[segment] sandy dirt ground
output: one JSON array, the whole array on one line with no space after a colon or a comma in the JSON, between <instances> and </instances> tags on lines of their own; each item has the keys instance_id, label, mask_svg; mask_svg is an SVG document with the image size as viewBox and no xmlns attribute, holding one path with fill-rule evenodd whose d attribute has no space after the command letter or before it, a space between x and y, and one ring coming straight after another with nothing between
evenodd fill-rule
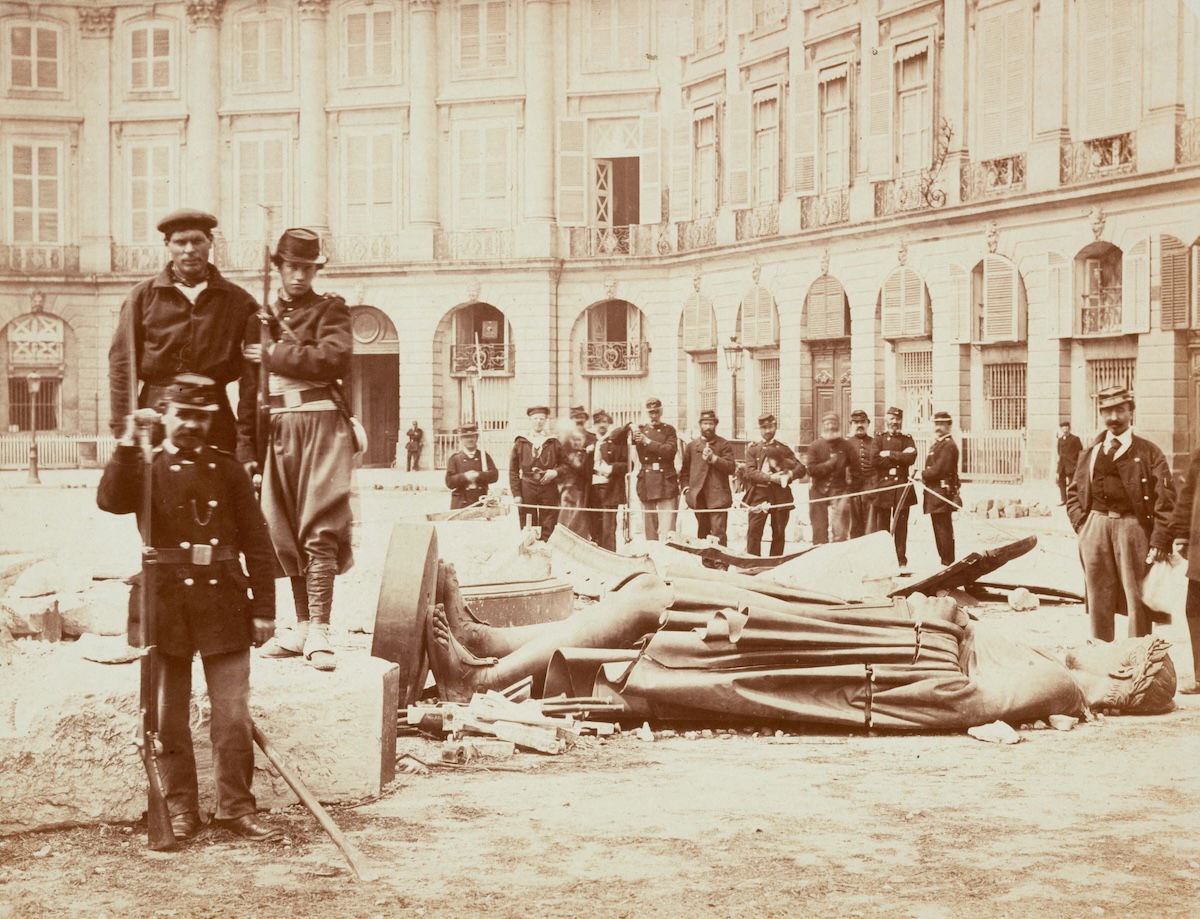
<instances>
[{"instance_id":1,"label":"sandy dirt ground","mask_svg":"<svg viewBox=\"0 0 1200 919\"><path fill-rule=\"evenodd\" d=\"M1200 891L1200 700L1180 696L1177 712L1150 718L1110 718L1065 732L1028 729L1017 746L988 745L961 735L783 734L765 728L720 734L720 725L659 725L654 743L625 735L603 742L591 739L558 758L523 754L485 766L434 767L428 776L403 775L376 800L333 809L335 818L367 856L379 876L370 882L354 883L338 853L304 810L296 808L264 817L287 832L287 842L256 847L211 829L173 854L146 852L141 827L104 826L0 838L0 917L448 916L979 917L1197 916ZM87 481L65 479L35 492L0 480L1 548L10 547L17 532L25 549L65 551L99 569L129 568L130 523L97 513ZM443 505L444 496L383 489L360 492L359 566L338 597L343 624L370 617L386 535L395 521ZM1048 607L1021 615L991 605L976 611L1035 643L1061 647L1085 639L1087 624L1077 607ZM1079 577L1073 545L1060 510L1054 519L1010 522L1008 533L1039 532L1043 543L1023 572L1066 587ZM983 521L959 520L963 550L994 544L1005 534ZM433 763L438 744L404 736L398 749ZM912 554L919 560L931 549L927 522L914 514ZM1177 643L1174 655L1182 683L1192 678L1185 650ZM1176 622L1164 636L1182 643L1185 628ZM689 740L682 732L707 728L718 733Z\"/></svg>"}]
</instances>

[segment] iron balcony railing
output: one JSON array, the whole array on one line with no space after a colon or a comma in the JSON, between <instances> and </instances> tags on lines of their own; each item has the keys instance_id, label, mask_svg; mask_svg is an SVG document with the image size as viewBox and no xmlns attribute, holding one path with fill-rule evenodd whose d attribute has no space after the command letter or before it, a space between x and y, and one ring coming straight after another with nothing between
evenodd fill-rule
<instances>
[{"instance_id":1,"label":"iron balcony railing","mask_svg":"<svg viewBox=\"0 0 1200 919\"><path fill-rule=\"evenodd\" d=\"M711 215L687 221L676 222L677 234L677 251L683 252L716 246L716 217Z\"/></svg>"},{"instance_id":2,"label":"iron balcony railing","mask_svg":"<svg viewBox=\"0 0 1200 919\"><path fill-rule=\"evenodd\" d=\"M580 362L581 372L586 375L643 375L648 372L649 343L644 341L588 341L581 344Z\"/></svg>"},{"instance_id":3,"label":"iron balcony railing","mask_svg":"<svg viewBox=\"0 0 1200 919\"><path fill-rule=\"evenodd\" d=\"M477 372L490 375L512 375L514 365L514 351L512 345L505 343L468 344L454 344L451 349L451 373L457 376L463 376Z\"/></svg>"},{"instance_id":4,"label":"iron balcony railing","mask_svg":"<svg viewBox=\"0 0 1200 919\"><path fill-rule=\"evenodd\" d=\"M1106 137L1063 144L1060 151L1060 184L1069 185L1133 173L1136 168L1136 154L1135 135L1131 132Z\"/></svg>"},{"instance_id":5,"label":"iron balcony railing","mask_svg":"<svg viewBox=\"0 0 1200 919\"><path fill-rule=\"evenodd\" d=\"M779 211L778 204L771 204L748 209L739 210L735 211L735 234L738 241L778 235L779 231Z\"/></svg>"},{"instance_id":6,"label":"iron balcony railing","mask_svg":"<svg viewBox=\"0 0 1200 919\"><path fill-rule=\"evenodd\" d=\"M1026 154L1018 154L964 165L960 175L960 194L962 201L966 202L1025 190Z\"/></svg>"},{"instance_id":7,"label":"iron balcony railing","mask_svg":"<svg viewBox=\"0 0 1200 919\"><path fill-rule=\"evenodd\" d=\"M0 271L29 275L54 275L77 274L79 270L79 246L44 245L38 244L0 244Z\"/></svg>"},{"instance_id":8,"label":"iron balcony railing","mask_svg":"<svg viewBox=\"0 0 1200 919\"><path fill-rule=\"evenodd\" d=\"M1178 165L1200 163L1200 118L1193 118L1178 123L1176 130L1176 151L1175 160Z\"/></svg>"},{"instance_id":9,"label":"iron balcony railing","mask_svg":"<svg viewBox=\"0 0 1200 919\"><path fill-rule=\"evenodd\" d=\"M568 227L568 255L574 258L668 255L673 251L669 225L661 223L606 227Z\"/></svg>"},{"instance_id":10,"label":"iron balcony railing","mask_svg":"<svg viewBox=\"0 0 1200 919\"><path fill-rule=\"evenodd\" d=\"M801 199L801 226L804 230L847 223L849 219L849 202L847 189L838 189L819 195L809 196Z\"/></svg>"},{"instance_id":11,"label":"iron balcony railing","mask_svg":"<svg viewBox=\"0 0 1200 919\"><path fill-rule=\"evenodd\" d=\"M1105 287L1099 291L1081 294L1080 327L1081 334L1088 335L1121 333L1122 329L1122 289L1118 287Z\"/></svg>"}]
</instances>

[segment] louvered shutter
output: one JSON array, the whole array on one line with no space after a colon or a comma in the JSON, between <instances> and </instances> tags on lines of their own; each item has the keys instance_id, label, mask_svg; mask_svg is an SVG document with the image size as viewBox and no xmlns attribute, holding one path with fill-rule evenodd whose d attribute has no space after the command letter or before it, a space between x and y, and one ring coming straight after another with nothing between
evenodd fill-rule
<instances>
[{"instance_id":1,"label":"louvered shutter","mask_svg":"<svg viewBox=\"0 0 1200 919\"><path fill-rule=\"evenodd\" d=\"M607 342L607 304L598 304L587 311L588 342Z\"/></svg>"},{"instance_id":2,"label":"louvered shutter","mask_svg":"<svg viewBox=\"0 0 1200 919\"><path fill-rule=\"evenodd\" d=\"M711 301L696 292L685 301L683 320L683 350L688 351L700 351L715 348L715 343L712 325L712 310Z\"/></svg>"},{"instance_id":3,"label":"louvered shutter","mask_svg":"<svg viewBox=\"0 0 1200 919\"><path fill-rule=\"evenodd\" d=\"M1191 315L1194 325L1200 325L1200 245L1193 245L1189 250L1189 261L1190 265L1189 280L1189 296L1191 303Z\"/></svg>"},{"instance_id":4,"label":"louvered shutter","mask_svg":"<svg viewBox=\"0 0 1200 919\"><path fill-rule=\"evenodd\" d=\"M482 38L481 3L459 3L459 65L461 70L466 71L478 69L482 62L482 53L481 44Z\"/></svg>"},{"instance_id":5,"label":"louvered shutter","mask_svg":"<svg viewBox=\"0 0 1200 919\"><path fill-rule=\"evenodd\" d=\"M792 108L792 170L791 183L796 194L802 196L814 194L816 190L816 142L817 74L812 71L800 71L791 76Z\"/></svg>"},{"instance_id":6,"label":"louvered shutter","mask_svg":"<svg viewBox=\"0 0 1200 919\"><path fill-rule=\"evenodd\" d=\"M926 315L924 289L924 282L914 269L905 267L901 269L902 283L902 300L903 306L901 334L907 337L917 337L927 334L925 319Z\"/></svg>"},{"instance_id":7,"label":"louvered shutter","mask_svg":"<svg viewBox=\"0 0 1200 919\"><path fill-rule=\"evenodd\" d=\"M1095 138L1111 133L1109 105L1111 86L1114 78L1111 72L1114 62L1110 61L1111 0L1081 0L1080 7L1081 39L1084 59L1082 92L1083 122L1083 139Z\"/></svg>"},{"instance_id":8,"label":"louvered shutter","mask_svg":"<svg viewBox=\"0 0 1200 919\"><path fill-rule=\"evenodd\" d=\"M614 57L613 39L616 25L612 22L613 8L612 0L594 1L587 4L589 11L585 14L589 18L587 34L588 50L588 61L594 69L603 70L610 68Z\"/></svg>"},{"instance_id":9,"label":"louvered shutter","mask_svg":"<svg viewBox=\"0 0 1200 919\"><path fill-rule=\"evenodd\" d=\"M1000 153L1009 154L1025 149L1029 137L1031 85L1030 75L1033 71L1029 38L1030 26L1029 15L1024 2L1013 4L1004 16L1004 28L1005 80L1003 106L1004 128L1004 148Z\"/></svg>"},{"instance_id":10,"label":"louvered shutter","mask_svg":"<svg viewBox=\"0 0 1200 919\"><path fill-rule=\"evenodd\" d=\"M692 113L686 110L678 113L672 127L670 201L670 220L675 221L688 221L692 219L693 201L692 159L694 150Z\"/></svg>"},{"instance_id":11,"label":"louvered shutter","mask_svg":"<svg viewBox=\"0 0 1200 919\"><path fill-rule=\"evenodd\" d=\"M949 296L949 314L951 318L951 331L952 341L965 344L973 341L973 306L971 300L971 275L959 265L950 265L947 269L947 288Z\"/></svg>"},{"instance_id":12,"label":"louvered shutter","mask_svg":"<svg viewBox=\"0 0 1200 919\"><path fill-rule=\"evenodd\" d=\"M979 72L979 157L986 159L1005 154L1005 85L1006 69L1004 36L1005 16L1002 10L991 8L981 14L976 33L980 63Z\"/></svg>"},{"instance_id":13,"label":"louvered shutter","mask_svg":"<svg viewBox=\"0 0 1200 919\"><path fill-rule=\"evenodd\" d=\"M758 341L760 347L778 346L778 326L777 311L774 299L770 291L760 286L757 290L758 306L757 310L758 330Z\"/></svg>"},{"instance_id":14,"label":"louvered shutter","mask_svg":"<svg viewBox=\"0 0 1200 919\"><path fill-rule=\"evenodd\" d=\"M561 119L558 128L558 167L559 171L558 198L558 223L564 226L583 226L586 222L586 183L585 122L581 119Z\"/></svg>"},{"instance_id":15,"label":"louvered shutter","mask_svg":"<svg viewBox=\"0 0 1200 919\"><path fill-rule=\"evenodd\" d=\"M747 92L736 92L729 95L727 103L728 143L725 152L729 170L729 181L730 205L735 208L746 208L750 206L750 184L751 94Z\"/></svg>"},{"instance_id":16,"label":"louvered shutter","mask_svg":"<svg viewBox=\"0 0 1200 919\"><path fill-rule=\"evenodd\" d=\"M1122 306L1123 310L1122 323L1123 330L1127 333L1141 333L1149 331L1149 294L1150 278L1147 240L1142 240L1124 254L1122 272Z\"/></svg>"},{"instance_id":17,"label":"louvered shutter","mask_svg":"<svg viewBox=\"0 0 1200 919\"><path fill-rule=\"evenodd\" d=\"M1141 66L1141 57L1135 47L1135 23L1132 15L1134 4L1110 0L1109 15L1110 22L1107 76L1108 85L1108 133L1115 134L1134 130L1137 126L1138 114L1135 110L1135 76Z\"/></svg>"},{"instance_id":18,"label":"louvered shutter","mask_svg":"<svg viewBox=\"0 0 1200 919\"><path fill-rule=\"evenodd\" d=\"M483 177L483 129L477 126L462 125L457 132L458 160L458 195L459 207L458 220L461 227L474 228L481 226L483 215L483 198L484 194Z\"/></svg>"},{"instance_id":19,"label":"louvered shutter","mask_svg":"<svg viewBox=\"0 0 1200 919\"><path fill-rule=\"evenodd\" d=\"M990 342L996 342L1017 340L1017 302L1018 284L1015 265L1003 257L991 255L984 258L983 311L983 340Z\"/></svg>"},{"instance_id":20,"label":"louvered shutter","mask_svg":"<svg viewBox=\"0 0 1200 919\"><path fill-rule=\"evenodd\" d=\"M897 269L890 274L885 281L882 291L881 314L882 336L887 339L893 339L901 337L903 333L903 286L902 269Z\"/></svg>"},{"instance_id":21,"label":"louvered shutter","mask_svg":"<svg viewBox=\"0 0 1200 919\"><path fill-rule=\"evenodd\" d=\"M1047 262L1045 288L1045 306L1047 338L1069 338L1073 336L1075 318L1071 293L1071 278L1070 263L1065 257L1053 252L1047 254Z\"/></svg>"},{"instance_id":22,"label":"louvered shutter","mask_svg":"<svg viewBox=\"0 0 1200 919\"><path fill-rule=\"evenodd\" d=\"M659 114L647 114L640 117L641 137L639 208L639 224L656 224L662 221L661 204L661 140L660 136L661 124Z\"/></svg>"},{"instance_id":23,"label":"louvered shutter","mask_svg":"<svg viewBox=\"0 0 1200 919\"><path fill-rule=\"evenodd\" d=\"M626 309L626 341L632 343L639 343L644 340L642 324L642 314L640 309L632 303L628 303Z\"/></svg>"},{"instance_id":24,"label":"louvered shutter","mask_svg":"<svg viewBox=\"0 0 1200 919\"><path fill-rule=\"evenodd\" d=\"M870 181L878 181L890 179L893 173L892 150L892 75L893 66L890 47L877 48L866 60L868 93L868 169Z\"/></svg>"},{"instance_id":25,"label":"louvered shutter","mask_svg":"<svg viewBox=\"0 0 1200 919\"><path fill-rule=\"evenodd\" d=\"M1161 329L1166 330L1187 329L1189 324L1188 299L1188 257L1187 249L1180 240L1172 236L1162 235L1160 239L1161 279L1160 293L1161 307Z\"/></svg>"},{"instance_id":26,"label":"louvered shutter","mask_svg":"<svg viewBox=\"0 0 1200 919\"><path fill-rule=\"evenodd\" d=\"M507 126L501 125L492 125L487 127L484 133L483 226L492 227L502 227L510 224L509 201L509 177L513 174L508 165L509 133Z\"/></svg>"},{"instance_id":27,"label":"louvered shutter","mask_svg":"<svg viewBox=\"0 0 1200 919\"><path fill-rule=\"evenodd\" d=\"M758 305L757 296L757 287L751 287L742 299L739 318L739 340L742 345L749 348L753 348L759 346L757 312Z\"/></svg>"},{"instance_id":28,"label":"louvered shutter","mask_svg":"<svg viewBox=\"0 0 1200 919\"><path fill-rule=\"evenodd\" d=\"M486 6L486 63L489 68L504 68L508 65L509 0L489 0Z\"/></svg>"}]
</instances>

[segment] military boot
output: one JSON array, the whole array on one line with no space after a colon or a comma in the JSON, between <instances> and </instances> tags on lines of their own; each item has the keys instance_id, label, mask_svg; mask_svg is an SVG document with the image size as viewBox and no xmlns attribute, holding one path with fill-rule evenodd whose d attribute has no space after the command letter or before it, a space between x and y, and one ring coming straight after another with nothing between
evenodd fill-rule
<instances>
[{"instance_id":1,"label":"military boot","mask_svg":"<svg viewBox=\"0 0 1200 919\"><path fill-rule=\"evenodd\" d=\"M314 668L323 671L333 671L336 667L335 653L328 639L328 626L332 604L335 568L311 562L306 572L306 579L309 613L309 628L303 648L305 658Z\"/></svg>"}]
</instances>

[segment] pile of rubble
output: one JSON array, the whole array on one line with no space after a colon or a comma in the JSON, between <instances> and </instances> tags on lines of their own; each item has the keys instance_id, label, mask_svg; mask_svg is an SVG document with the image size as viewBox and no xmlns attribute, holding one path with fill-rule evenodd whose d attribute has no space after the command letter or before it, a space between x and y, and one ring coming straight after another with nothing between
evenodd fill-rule
<instances>
[{"instance_id":1,"label":"pile of rubble","mask_svg":"<svg viewBox=\"0 0 1200 919\"><path fill-rule=\"evenodd\" d=\"M1036 501L1026 505L1019 499L1009 499L1005 498L995 499L990 498L972 503L967 508L971 514L989 519L1006 518L1047 517L1053 515L1053 509L1049 506Z\"/></svg>"},{"instance_id":2,"label":"pile of rubble","mask_svg":"<svg viewBox=\"0 0 1200 919\"><path fill-rule=\"evenodd\" d=\"M12 553L0 555L0 646L5 645L5 637L30 638L53 642L89 634L112 636L125 634L128 587L121 578L96 578L86 566L62 557L46 558L33 555Z\"/></svg>"}]
</instances>

